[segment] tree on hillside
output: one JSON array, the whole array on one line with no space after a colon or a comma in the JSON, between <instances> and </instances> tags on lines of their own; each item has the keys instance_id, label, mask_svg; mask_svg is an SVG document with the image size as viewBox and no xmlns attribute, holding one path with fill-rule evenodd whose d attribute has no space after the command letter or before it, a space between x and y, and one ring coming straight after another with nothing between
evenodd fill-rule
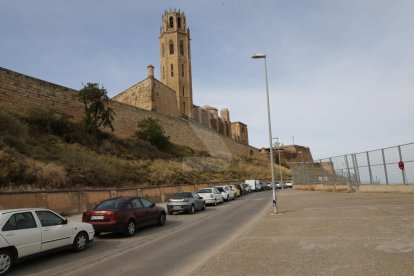
<instances>
[{"instance_id":1,"label":"tree on hillside","mask_svg":"<svg viewBox=\"0 0 414 276\"><path fill-rule=\"evenodd\" d=\"M136 138L148 141L153 145L160 149L164 150L170 147L171 144L168 136L165 136L164 132L158 120L151 118L146 118L138 123L138 129L134 135Z\"/></svg>"},{"instance_id":2,"label":"tree on hillside","mask_svg":"<svg viewBox=\"0 0 414 276\"><path fill-rule=\"evenodd\" d=\"M107 90L102 86L97 83L88 83L77 93L77 98L84 106L85 115L84 120L84 124L87 131L91 133L95 133L101 126L105 127L109 127L113 131L114 129L112 124L114 117L115 113L109 105L110 100L107 94Z\"/></svg>"}]
</instances>

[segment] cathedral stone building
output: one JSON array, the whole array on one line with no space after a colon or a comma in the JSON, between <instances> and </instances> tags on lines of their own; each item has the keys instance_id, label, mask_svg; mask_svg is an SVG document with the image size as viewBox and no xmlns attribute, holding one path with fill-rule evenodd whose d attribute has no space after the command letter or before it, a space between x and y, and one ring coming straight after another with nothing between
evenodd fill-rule
<instances>
[{"instance_id":1,"label":"cathedral stone building","mask_svg":"<svg viewBox=\"0 0 414 276\"><path fill-rule=\"evenodd\" d=\"M240 122L231 123L230 118L230 114L227 108L220 111L220 117L217 108L206 105L201 107L193 104L192 76L191 67L190 33L184 12L174 10L164 11L159 37L160 43L160 81L154 77L154 66L150 65L147 68L147 78L114 97L113 100L135 106L144 109L173 117L180 117L197 122L206 127L214 130L221 134L232 138L244 144L248 145L248 136L247 125Z\"/></svg>"}]
</instances>

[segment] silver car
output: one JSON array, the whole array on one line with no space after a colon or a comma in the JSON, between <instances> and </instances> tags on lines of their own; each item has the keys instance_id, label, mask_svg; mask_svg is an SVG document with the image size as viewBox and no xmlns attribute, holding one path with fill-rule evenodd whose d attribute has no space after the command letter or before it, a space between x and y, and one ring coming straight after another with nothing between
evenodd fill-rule
<instances>
[{"instance_id":1,"label":"silver car","mask_svg":"<svg viewBox=\"0 0 414 276\"><path fill-rule=\"evenodd\" d=\"M197 193L204 199L206 204L211 204L216 205L219 203L223 203L223 197L220 191L216 188L203 188L199 190L198 191Z\"/></svg>"},{"instance_id":2,"label":"silver car","mask_svg":"<svg viewBox=\"0 0 414 276\"><path fill-rule=\"evenodd\" d=\"M183 211L191 214L195 213L196 210L205 210L206 206L204 199L194 192L179 192L174 194L167 204L167 208L170 215L177 211Z\"/></svg>"}]
</instances>

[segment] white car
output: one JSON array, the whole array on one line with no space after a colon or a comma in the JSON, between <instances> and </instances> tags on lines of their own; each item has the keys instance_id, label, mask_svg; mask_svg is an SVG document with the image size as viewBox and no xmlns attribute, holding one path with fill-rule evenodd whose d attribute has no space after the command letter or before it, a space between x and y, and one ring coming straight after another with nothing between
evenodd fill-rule
<instances>
[{"instance_id":1,"label":"white car","mask_svg":"<svg viewBox=\"0 0 414 276\"><path fill-rule=\"evenodd\" d=\"M292 188L293 186L293 182L291 181L287 181L286 184L287 189L288 188Z\"/></svg>"},{"instance_id":2,"label":"white car","mask_svg":"<svg viewBox=\"0 0 414 276\"><path fill-rule=\"evenodd\" d=\"M235 199L235 195L231 187L227 185L223 185L221 186L215 186L221 193L224 201L234 200Z\"/></svg>"},{"instance_id":3,"label":"white car","mask_svg":"<svg viewBox=\"0 0 414 276\"><path fill-rule=\"evenodd\" d=\"M197 191L198 195L200 195L204 200L206 204L211 204L216 205L219 203L223 203L223 200L224 202L221 192L217 190L219 189L213 188L203 188Z\"/></svg>"},{"instance_id":4,"label":"white car","mask_svg":"<svg viewBox=\"0 0 414 276\"><path fill-rule=\"evenodd\" d=\"M29 209L20 209L0 210L0 275L6 274L18 260L24 257L41 253L57 248L69 246L75 251L83 251L94 238L94 229L92 225L88 223L78 222L70 222L51 210L39 208L31 208Z\"/></svg>"}]
</instances>

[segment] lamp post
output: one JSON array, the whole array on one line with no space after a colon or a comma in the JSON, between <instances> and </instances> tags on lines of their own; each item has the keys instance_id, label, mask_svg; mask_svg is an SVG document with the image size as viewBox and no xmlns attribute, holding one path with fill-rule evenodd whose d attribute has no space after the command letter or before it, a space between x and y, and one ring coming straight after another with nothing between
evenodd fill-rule
<instances>
[{"instance_id":1,"label":"lamp post","mask_svg":"<svg viewBox=\"0 0 414 276\"><path fill-rule=\"evenodd\" d=\"M282 191L284 189L283 186L284 186L283 183L283 179L281 163L280 150L279 138L277 136L276 138L272 138L277 140L276 144L277 143L278 158L279 162L278 161L279 166L280 182L281 187Z\"/></svg>"},{"instance_id":2,"label":"lamp post","mask_svg":"<svg viewBox=\"0 0 414 276\"><path fill-rule=\"evenodd\" d=\"M264 54L256 54L251 57L254 59L264 59L265 72L266 90L267 105L268 125L269 136L270 156L270 163L272 179L272 183L273 203L273 208L274 214L278 214L277 205L277 201L275 189L275 184L274 163L273 158L272 141L271 120L270 111L269 94L268 89L268 85L267 66L266 55Z\"/></svg>"},{"instance_id":3,"label":"lamp post","mask_svg":"<svg viewBox=\"0 0 414 276\"><path fill-rule=\"evenodd\" d=\"M297 153L301 154L302 162L302 170L303 176L302 183L305 184L306 180L305 175L305 171L304 162L303 153L304 152L300 151Z\"/></svg>"}]
</instances>

